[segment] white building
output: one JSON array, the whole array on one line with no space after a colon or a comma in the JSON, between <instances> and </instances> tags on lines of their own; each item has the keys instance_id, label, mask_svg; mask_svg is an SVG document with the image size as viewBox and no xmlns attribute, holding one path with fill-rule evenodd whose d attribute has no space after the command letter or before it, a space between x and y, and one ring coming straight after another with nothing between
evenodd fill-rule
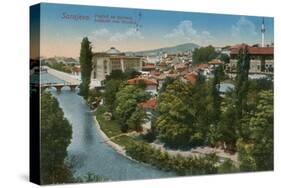
<instances>
[{"instance_id":1,"label":"white building","mask_svg":"<svg viewBox=\"0 0 281 188\"><path fill-rule=\"evenodd\" d=\"M92 59L93 65L93 69L92 73L91 78L93 82L100 81L104 80L106 77L106 75L108 75L114 70L122 70L123 72L128 69L134 69L138 71L142 71L142 65L141 58L139 57L130 56L126 56L125 53L120 52L120 51L113 47L110 48L110 49L105 52L94 53L93 60Z\"/></svg>"}]
</instances>

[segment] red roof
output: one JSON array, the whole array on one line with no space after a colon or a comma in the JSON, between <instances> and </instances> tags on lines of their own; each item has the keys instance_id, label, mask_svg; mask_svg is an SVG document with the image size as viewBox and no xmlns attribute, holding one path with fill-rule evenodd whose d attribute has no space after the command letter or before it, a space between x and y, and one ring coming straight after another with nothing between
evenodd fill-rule
<instances>
[{"instance_id":1,"label":"red roof","mask_svg":"<svg viewBox=\"0 0 281 188\"><path fill-rule=\"evenodd\" d=\"M196 67L199 69L203 69L201 70L206 69L210 66L207 64L200 64Z\"/></svg>"},{"instance_id":2,"label":"red roof","mask_svg":"<svg viewBox=\"0 0 281 188\"><path fill-rule=\"evenodd\" d=\"M196 72L192 72L187 74L184 76L184 79L191 83L191 84L195 84L197 80L198 74Z\"/></svg>"},{"instance_id":3,"label":"red roof","mask_svg":"<svg viewBox=\"0 0 281 188\"><path fill-rule=\"evenodd\" d=\"M150 74L155 76L159 76L161 73L157 71L153 71L153 69L150 73Z\"/></svg>"},{"instance_id":4,"label":"red roof","mask_svg":"<svg viewBox=\"0 0 281 188\"><path fill-rule=\"evenodd\" d=\"M251 47L244 44L240 45L233 46L232 45L231 50L230 54L232 55L236 55L239 54L240 49L245 48L249 49L248 50L248 53L251 55L273 55L274 53L274 48L272 47Z\"/></svg>"},{"instance_id":5,"label":"red roof","mask_svg":"<svg viewBox=\"0 0 281 188\"><path fill-rule=\"evenodd\" d=\"M208 64L215 65L220 65L224 63L220 60L218 59L214 59L210 61L209 60Z\"/></svg>"},{"instance_id":6,"label":"red roof","mask_svg":"<svg viewBox=\"0 0 281 188\"><path fill-rule=\"evenodd\" d=\"M140 103L139 102L139 107L143 108L144 109L155 109L157 104L157 101L155 97L153 98L152 98L144 102Z\"/></svg>"},{"instance_id":7,"label":"red roof","mask_svg":"<svg viewBox=\"0 0 281 188\"><path fill-rule=\"evenodd\" d=\"M143 82L146 86L151 85L157 85L157 82L153 80L145 78L141 78L139 77L137 78L131 79L127 81L127 83L132 85L137 84L141 82Z\"/></svg>"}]
</instances>

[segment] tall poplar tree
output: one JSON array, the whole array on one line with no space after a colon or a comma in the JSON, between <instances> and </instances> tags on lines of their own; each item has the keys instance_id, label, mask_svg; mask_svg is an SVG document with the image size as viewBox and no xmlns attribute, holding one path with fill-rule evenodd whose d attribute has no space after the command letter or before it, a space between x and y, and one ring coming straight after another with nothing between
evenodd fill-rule
<instances>
[{"instance_id":1,"label":"tall poplar tree","mask_svg":"<svg viewBox=\"0 0 281 188\"><path fill-rule=\"evenodd\" d=\"M93 56L91 43L88 39L87 37L84 37L81 43L80 55L79 62L80 60L81 72L81 78L82 82L80 86L80 95L83 96L84 99L87 100L89 91L89 87L91 79L92 65L92 58Z\"/></svg>"},{"instance_id":2,"label":"tall poplar tree","mask_svg":"<svg viewBox=\"0 0 281 188\"><path fill-rule=\"evenodd\" d=\"M248 52L248 47L246 46L242 48L241 47L239 54L239 58L237 62L237 72L235 89L236 95L235 103L236 111L236 117L238 121L242 118L243 114L243 110L244 111L246 107L248 88L248 77L250 65L250 58Z\"/></svg>"}]
</instances>

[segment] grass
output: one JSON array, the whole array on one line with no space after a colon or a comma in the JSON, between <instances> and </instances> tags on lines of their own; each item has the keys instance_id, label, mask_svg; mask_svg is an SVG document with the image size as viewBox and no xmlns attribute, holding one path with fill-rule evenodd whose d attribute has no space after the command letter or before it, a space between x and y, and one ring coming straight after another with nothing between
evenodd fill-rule
<instances>
[{"instance_id":1,"label":"grass","mask_svg":"<svg viewBox=\"0 0 281 188\"><path fill-rule=\"evenodd\" d=\"M137 142L139 142L133 138L129 136L123 135L124 136L117 137L111 140L114 142L119 145L124 146L125 148Z\"/></svg>"},{"instance_id":2,"label":"grass","mask_svg":"<svg viewBox=\"0 0 281 188\"><path fill-rule=\"evenodd\" d=\"M100 106L98 108L94 114L103 132L109 137L117 136L118 135L122 134L122 132L120 129L120 127L116 121L112 120L106 120L103 115L107 110L105 106ZM124 146L125 148L130 145L137 142L141 142L140 141L136 139L129 136L123 135L112 139L112 141L119 145Z\"/></svg>"},{"instance_id":3,"label":"grass","mask_svg":"<svg viewBox=\"0 0 281 188\"><path fill-rule=\"evenodd\" d=\"M122 134L122 133L119 126L117 122L113 120L106 120L103 115L106 110L107 109L103 106L100 106L95 113L97 120L98 121L100 126L102 130L108 137L112 137L117 135Z\"/></svg>"}]
</instances>

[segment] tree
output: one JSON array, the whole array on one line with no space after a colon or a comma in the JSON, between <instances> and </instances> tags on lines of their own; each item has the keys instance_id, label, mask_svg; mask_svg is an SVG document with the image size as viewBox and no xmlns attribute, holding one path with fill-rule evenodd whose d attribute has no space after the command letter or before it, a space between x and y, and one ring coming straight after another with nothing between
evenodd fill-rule
<instances>
[{"instance_id":1,"label":"tree","mask_svg":"<svg viewBox=\"0 0 281 188\"><path fill-rule=\"evenodd\" d=\"M158 110L158 116L155 124L159 139L161 140L167 145L171 147L185 147L197 144L202 144L203 136L200 131L199 132L195 123L194 110L192 107L192 94L191 85L182 82L177 80L168 85L165 91L160 94L158 101L157 112Z\"/></svg>"},{"instance_id":2,"label":"tree","mask_svg":"<svg viewBox=\"0 0 281 188\"><path fill-rule=\"evenodd\" d=\"M243 137L239 140L238 145L239 146L238 150L240 163L241 163L240 168L241 170L254 171L258 170L260 171L269 170L273 170L273 109L273 94L272 90L265 90L259 92L255 111L250 115L243 118L244 124L247 125L248 131L247 137ZM251 161L251 163L248 162Z\"/></svg>"},{"instance_id":3,"label":"tree","mask_svg":"<svg viewBox=\"0 0 281 188\"><path fill-rule=\"evenodd\" d=\"M90 105L91 106L94 108L98 105L101 100L102 93L96 88L89 90L88 98L88 102ZM91 105L96 104L93 106Z\"/></svg>"},{"instance_id":4,"label":"tree","mask_svg":"<svg viewBox=\"0 0 281 188\"><path fill-rule=\"evenodd\" d=\"M242 118L243 114L244 111L246 107L246 103L248 88L248 77L250 65L250 57L248 53L248 49L246 45L245 47L240 49L239 53L239 57L237 63L237 71L235 87L235 92L236 96L235 100L236 112L236 117L238 120Z\"/></svg>"},{"instance_id":5,"label":"tree","mask_svg":"<svg viewBox=\"0 0 281 188\"><path fill-rule=\"evenodd\" d=\"M142 131L142 129L141 125L144 123L145 123L147 116L145 111L139 107L135 107L137 108L135 110L127 121L127 122L129 129L135 130L138 131Z\"/></svg>"},{"instance_id":6,"label":"tree","mask_svg":"<svg viewBox=\"0 0 281 188\"><path fill-rule=\"evenodd\" d=\"M159 93L160 93L164 92L169 84L173 83L175 79L171 77L166 77L163 83L161 89L160 87Z\"/></svg>"},{"instance_id":7,"label":"tree","mask_svg":"<svg viewBox=\"0 0 281 188\"><path fill-rule=\"evenodd\" d=\"M141 88L136 85L127 85L117 91L116 95L115 106L114 115L118 121L121 126L121 130L124 132L127 132L129 128L134 128L138 131L139 126L142 122L140 118L142 117L144 112L143 112L137 107L138 103L142 102L150 98L150 95ZM135 126L132 127L132 123L133 119L138 121Z\"/></svg>"},{"instance_id":8,"label":"tree","mask_svg":"<svg viewBox=\"0 0 281 188\"><path fill-rule=\"evenodd\" d=\"M212 46L208 46L206 47L196 48L193 53L192 60L194 65L195 64L207 63L211 60L214 59L218 56L218 53L216 52L214 47Z\"/></svg>"},{"instance_id":9,"label":"tree","mask_svg":"<svg viewBox=\"0 0 281 188\"><path fill-rule=\"evenodd\" d=\"M263 91L259 93L259 98L257 106L257 110L254 117L250 119L250 126L253 127L253 133L252 137L254 141L253 155L257 165L257 170L273 170L273 114L273 94L272 90L267 90L269 91Z\"/></svg>"},{"instance_id":10,"label":"tree","mask_svg":"<svg viewBox=\"0 0 281 188\"><path fill-rule=\"evenodd\" d=\"M54 98L48 93L43 93L41 97L41 144L41 151L40 155L41 167L41 178L42 184L49 184L64 183L71 182L73 179L72 174L68 166L65 165L64 161L67 154L67 148L70 143L72 134L72 130L71 126L66 118L64 118L64 114L55 98Z\"/></svg>"},{"instance_id":11,"label":"tree","mask_svg":"<svg viewBox=\"0 0 281 188\"><path fill-rule=\"evenodd\" d=\"M121 71L123 70L111 70L113 71L109 74L111 75L106 75L105 84L107 81L114 80L125 80L126 78L125 74Z\"/></svg>"},{"instance_id":12,"label":"tree","mask_svg":"<svg viewBox=\"0 0 281 188\"><path fill-rule=\"evenodd\" d=\"M116 99L116 95L120 88L122 84L122 82L121 80L117 80L114 79L106 81L105 88L105 90L103 94L104 102L105 104L111 112L114 110L114 104Z\"/></svg>"},{"instance_id":13,"label":"tree","mask_svg":"<svg viewBox=\"0 0 281 188\"><path fill-rule=\"evenodd\" d=\"M257 169L255 160L253 156L253 144L248 144L244 143L242 139L239 139L237 143L238 153L239 153L238 157L240 164L239 169L240 167L240 170L245 172L252 171L256 171Z\"/></svg>"},{"instance_id":14,"label":"tree","mask_svg":"<svg viewBox=\"0 0 281 188\"><path fill-rule=\"evenodd\" d=\"M212 111L212 123L215 125L217 125L220 119L221 107L221 99L219 93L221 77L223 70L222 71L222 66L218 66L220 67L215 68L214 73L214 77L212 83L212 89L211 93L212 99L212 106L213 104Z\"/></svg>"},{"instance_id":15,"label":"tree","mask_svg":"<svg viewBox=\"0 0 281 188\"><path fill-rule=\"evenodd\" d=\"M80 56L80 58L79 59L81 67L81 78L82 82L80 86L80 95L84 97L85 100L87 100L89 91L89 85L91 81L92 63L92 58L93 56L91 43L86 36L85 39L84 37L81 43Z\"/></svg>"},{"instance_id":16,"label":"tree","mask_svg":"<svg viewBox=\"0 0 281 188\"><path fill-rule=\"evenodd\" d=\"M226 54L220 54L219 57L220 60L227 64L230 62L230 57Z\"/></svg>"}]
</instances>

